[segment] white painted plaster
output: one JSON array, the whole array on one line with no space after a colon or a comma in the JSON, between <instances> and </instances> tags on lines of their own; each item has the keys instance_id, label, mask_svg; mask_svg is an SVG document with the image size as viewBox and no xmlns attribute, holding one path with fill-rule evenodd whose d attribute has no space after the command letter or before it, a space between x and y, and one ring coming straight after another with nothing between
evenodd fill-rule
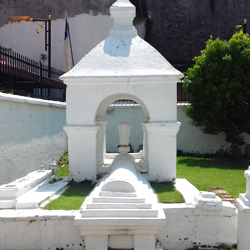
<instances>
[{"instance_id":1,"label":"white painted plaster","mask_svg":"<svg viewBox=\"0 0 250 250\"><path fill-rule=\"evenodd\" d=\"M225 137L223 134L217 135L211 135L205 134L198 128L190 124L190 119L186 115L184 109L186 105L181 105L177 104L177 119L181 124L179 131L177 135L177 149L182 151L184 153L211 154L213 154L222 150L226 152L230 152L230 144L225 142ZM117 129L115 126L119 123L123 121L122 116L124 116L124 120L132 124L132 129L131 134L130 141L135 151L141 143L136 143L143 140L143 132L141 128L141 122L144 118L144 114L143 110L138 107L120 107L112 106L108 109L108 113L104 119L108 122L106 131L107 137L107 152L116 152L118 141L118 134ZM247 143L250 143L250 136L244 133L243 135ZM244 156L245 153L245 146L242 146L241 151Z\"/></svg>"},{"instance_id":2,"label":"white painted plaster","mask_svg":"<svg viewBox=\"0 0 250 250\"><path fill-rule=\"evenodd\" d=\"M50 183L50 179L48 179L48 181L41 184L36 187L23 195L17 198L17 200L15 208L18 209L30 209L39 208L42 203L47 200L54 196L55 194L59 192L67 186L69 180L66 178L67 179L59 180L54 183Z\"/></svg>"},{"instance_id":3,"label":"white painted plaster","mask_svg":"<svg viewBox=\"0 0 250 250\"><path fill-rule=\"evenodd\" d=\"M133 100L140 104L145 114L144 137L143 161L150 180L169 181L176 179L175 163L176 153L176 134L178 130L176 111L176 83L183 75L177 70L158 52L153 47L137 36L132 22L135 15L135 7L127 0L118 0L110 9L111 15L114 19L114 24L108 37L84 57L81 60L74 68L60 77L67 85L67 125L65 128L66 131L72 130L68 133L69 141L69 147L70 167L75 173L77 168L77 179L82 180L86 178L93 178L94 174L98 174L102 164L101 161L106 153L102 144L105 143L105 135L103 125L98 121L104 121L104 117L109 104L116 100L123 99L128 99ZM96 124L100 126L96 134L92 132L91 139L89 135L86 142L83 137L73 136L72 128L76 128L80 125L84 129L95 126ZM91 177L87 172L85 167L80 167L80 155L84 157L88 167L91 168ZM81 144L81 154L75 152ZM88 154L89 151L97 153L96 155Z\"/></svg>"},{"instance_id":4,"label":"white painted plaster","mask_svg":"<svg viewBox=\"0 0 250 250\"><path fill-rule=\"evenodd\" d=\"M156 242L156 236L164 222L164 218L163 211L157 202L156 196L147 180L141 176L140 172L137 171L137 167L134 158L128 154L129 149L128 145L131 125L124 122L118 125L120 141L120 147L119 148L121 153L116 156L110 167L109 174L103 177L88 197L87 197L80 210L81 215L75 218L75 222L81 232L81 235L85 237L86 249L101 249L106 250L108 246L114 246L119 249L123 249L129 247L136 250L147 249L154 249ZM148 223L142 226L146 219ZM90 220L95 222L88 225ZM117 224L119 221L119 227Z\"/></svg>"},{"instance_id":5,"label":"white painted plaster","mask_svg":"<svg viewBox=\"0 0 250 250\"><path fill-rule=\"evenodd\" d=\"M185 179L177 178L175 184L174 184L176 189L182 194L185 200L185 204L188 205L192 205L194 204L194 200L195 196L199 193L199 190L189 182Z\"/></svg>"},{"instance_id":6,"label":"white painted plaster","mask_svg":"<svg viewBox=\"0 0 250 250\"><path fill-rule=\"evenodd\" d=\"M0 139L1 137L0 146L0 184L7 183L24 176L30 172L39 169L42 164L46 170L49 166L49 164L53 158L58 161L63 154L67 151L67 144L66 135L62 128L66 124L65 115L65 103L62 103L42 100L0 93Z\"/></svg>"},{"instance_id":7,"label":"white painted plaster","mask_svg":"<svg viewBox=\"0 0 250 250\"><path fill-rule=\"evenodd\" d=\"M43 183L47 183L51 176L52 172L51 170L38 170L30 173L24 177L16 180L10 183L6 184L0 186L0 209L7 208L14 208L16 207L17 199L32 189L36 188L36 186L38 186Z\"/></svg>"},{"instance_id":8,"label":"white painted plaster","mask_svg":"<svg viewBox=\"0 0 250 250\"><path fill-rule=\"evenodd\" d=\"M236 208L225 203L225 210L212 212L207 210L198 209L191 205L187 205L182 203L183 204L168 204L162 205L166 216L165 225L158 235L158 239L161 243L165 250L181 250L191 248L195 242L196 243L201 245L218 246L221 244L227 244L232 245L237 243L237 213ZM230 215L226 212L228 205L230 208Z\"/></svg>"},{"instance_id":9,"label":"white painted plaster","mask_svg":"<svg viewBox=\"0 0 250 250\"><path fill-rule=\"evenodd\" d=\"M246 249L249 247L250 243L249 234L248 235L250 228L250 167L245 171L244 175L246 178L246 193L242 194L240 194L238 199L235 201L237 201L238 209L238 232L237 236L238 240L238 248L236 249L241 250Z\"/></svg>"},{"instance_id":10,"label":"white painted plaster","mask_svg":"<svg viewBox=\"0 0 250 250\"><path fill-rule=\"evenodd\" d=\"M194 203L197 208L200 208L206 210L222 210L223 206L223 203L221 198L217 196L216 195L216 194L212 192L200 191L194 198Z\"/></svg>"},{"instance_id":11,"label":"white painted plaster","mask_svg":"<svg viewBox=\"0 0 250 250\"><path fill-rule=\"evenodd\" d=\"M132 236L135 231L130 218L114 220L113 218L100 218L100 220L93 218L85 218L82 221L81 214L77 211L68 211L56 210L52 211L33 209L31 210L28 209L24 210L1 210L0 217L0 249L11 250L34 250L34 245L39 249L52 249L61 248L75 250L84 249L83 235L87 235L95 237L97 234L105 236L109 248L113 246L120 247L119 242L123 240L124 236L120 237L120 235ZM233 244L237 243L237 211L235 207L227 202L223 202L223 209L220 211L216 210L212 211L195 208L194 206L183 203L179 204L161 204L160 206L163 210L166 217L158 234L157 238L161 243L165 250L182 250L193 246L194 242L202 245L207 244L216 246L222 243ZM141 219L133 218L134 224L137 224L138 237L150 233L157 233L158 228L152 225L152 218ZM239 227L239 231L242 236L248 232L249 223L246 214L243 214L241 220L243 227ZM248 249L248 237L244 237L242 248L237 249L244 250ZM110 239L107 235L118 236ZM79 225L82 233L82 236L78 228ZM130 237L128 244L132 244ZM250 214L249 207L246 213Z\"/></svg>"},{"instance_id":12,"label":"white painted plaster","mask_svg":"<svg viewBox=\"0 0 250 250\"><path fill-rule=\"evenodd\" d=\"M66 126L64 128L67 133L68 137L69 158L70 170L70 175L75 181L79 182L86 179L91 180L95 180L97 173L97 162L96 151L97 143L96 145L97 132L99 127L95 126Z\"/></svg>"},{"instance_id":13,"label":"white painted plaster","mask_svg":"<svg viewBox=\"0 0 250 250\"><path fill-rule=\"evenodd\" d=\"M34 209L30 210L26 210L1 210L0 217L0 249L9 250L15 249L16 250L30 250L47 249L54 250L59 249L80 250L84 249L84 242L81 238L79 229L74 226L74 218L78 211L69 211L57 210L51 211Z\"/></svg>"},{"instance_id":14,"label":"white painted plaster","mask_svg":"<svg viewBox=\"0 0 250 250\"><path fill-rule=\"evenodd\" d=\"M142 123L145 119L145 116L140 106L134 106L130 107L126 106L110 106L107 111L105 119L107 123L106 134L106 152L113 153L119 152L117 147L119 144L118 131L117 127L119 123L125 121L131 124L131 132L129 142L132 146L133 152L138 152L140 145L143 145L143 132Z\"/></svg>"}]
</instances>

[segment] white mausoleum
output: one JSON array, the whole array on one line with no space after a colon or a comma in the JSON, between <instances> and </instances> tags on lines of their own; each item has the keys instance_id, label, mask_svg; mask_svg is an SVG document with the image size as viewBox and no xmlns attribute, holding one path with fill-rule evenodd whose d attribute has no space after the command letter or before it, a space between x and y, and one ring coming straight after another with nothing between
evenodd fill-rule
<instances>
[{"instance_id":1,"label":"white mausoleum","mask_svg":"<svg viewBox=\"0 0 250 250\"><path fill-rule=\"evenodd\" d=\"M133 25L133 20L135 16L135 7L127 0L118 0L110 7L110 14L114 20L114 24L110 31L110 35L85 56L80 61L74 68L65 74L61 78L67 86L67 123L65 127L68 137L68 145L70 168L71 174L75 181L81 181L85 179L95 180L98 174L106 172L106 162L114 157L106 153L106 125L105 116L108 106L115 101L120 99L133 100L141 106L145 115L145 120L142 125L144 133L143 150L137 154L132 154L141 168L141 172L146 173L149 180L166 181L176 180L176 135L181 124L177 122L176 93L176 82L184 76L178 71L157 51L150 45L139 37Z\"/></svg>"}]
</instances>

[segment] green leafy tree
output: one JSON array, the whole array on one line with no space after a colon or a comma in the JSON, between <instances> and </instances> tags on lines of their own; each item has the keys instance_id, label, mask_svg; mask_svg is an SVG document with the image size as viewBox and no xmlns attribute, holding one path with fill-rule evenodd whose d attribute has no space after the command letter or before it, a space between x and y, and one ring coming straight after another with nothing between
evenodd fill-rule
<instances>
[{"instance_id":1,"label":"green leafy tree","mask_svg":"<svg viewBox=\"0 0 250 250\"><path fill-rule=\"evenodd\" d=\"M186 108L186 115L192 119L191 123L202 130L205 134L215 134L224 133L226 141L231 143L231 154L233 159L240 157L239 147L245 143L242 133L250 133L250 40L249 35L241 33L235 33L229 41L223 41L218 38L214 41L211 37L206 43L206 48L201 53L201 55L193 59L195 63L194 67L188 69L188 74L185 78L184 83L184 87L189 96L189 100L191 105Z\"/></svg>"}]
</instances>

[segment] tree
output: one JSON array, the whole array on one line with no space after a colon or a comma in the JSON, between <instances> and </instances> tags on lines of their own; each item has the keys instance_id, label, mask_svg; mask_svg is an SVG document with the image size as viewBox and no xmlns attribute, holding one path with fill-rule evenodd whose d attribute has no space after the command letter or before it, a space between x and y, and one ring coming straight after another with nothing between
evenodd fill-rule
<instances>
[{"instance_id":1,"label":"tree","mask_svg":"<svg viewBox=\"0 0 250 250\"><path fill-rule=\"evenodd\" d=\"M229 41L223 41L218 38L214 41L211 37L206 43L206 48L201 53L201 55L193 59L195 63L194 67L188 69L188 74L184 80L184 86L185 90L189 96L189 100L191 105L186 108L186 115L192 119L191 124L199 128L205 133L215 135L221 133L225 133L225 140L231 144L231 153L233 160L240 156L239 146L244 145L245 142L242 133L250 133L250 40L249 35L241 33L235 33Z\"/></svg>"}]
</instances>

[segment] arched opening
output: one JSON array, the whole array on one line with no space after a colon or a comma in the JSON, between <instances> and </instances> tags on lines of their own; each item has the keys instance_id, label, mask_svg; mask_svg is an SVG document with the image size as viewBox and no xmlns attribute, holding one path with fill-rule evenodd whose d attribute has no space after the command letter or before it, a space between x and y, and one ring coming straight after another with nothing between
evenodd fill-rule
<instances>
[{"instance_id":1,"label":"arched opening","mask_svg":"<svg viewBox=\"0 0 250 250\"><path fill-rule=\"evenodd\" d=\"M134 101L128 100L118 100L109 105L108 110L107 108L105 119L107 123L106 132L106 153L118 153L119 137L118 128L118 124L123 122L127 122L131 124L130 143L130 153L139 153L143 148L143 129L142 124L145 120L145 115L140 105Z\"/></svg>"},{"instance_id":2,"label":"arched opening","mask_svg":"<svg viewBox=\"0 0 250 250\"><path fill-rule=\"evenodd\" d=\"M107 166L111 164L118 152L119 138L118 128L118 124L122 122L129 122L132 126L130 137L131 153L140 167L143 173L146 173L148 171L147 162L147 142L147 134L145 133L145 129L144 124L149 121L149 114L147 108L141 100L135 96L128 94L117 94L106 98L100 103L96 115L96 124L100 126L100 129L97 135L97 144L98 166L98 173L107 172Z\"/></svg>"}]
</instances>

